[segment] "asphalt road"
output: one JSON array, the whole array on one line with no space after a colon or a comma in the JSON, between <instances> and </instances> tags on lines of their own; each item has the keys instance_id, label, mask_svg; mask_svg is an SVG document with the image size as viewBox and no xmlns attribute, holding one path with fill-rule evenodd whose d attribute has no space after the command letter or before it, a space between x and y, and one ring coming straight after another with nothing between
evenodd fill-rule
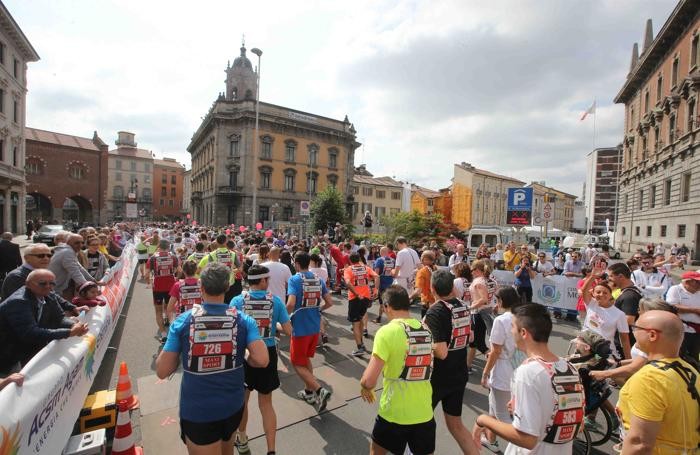
<instances>
[{"instance_id":1,"label":"asphalt road","mask_svg":"<svg viewBox=\"0 0 700 455\"><path fill-rule=\"evenodd\" d=\"M359 377L368 359L356 359L348 356L353 347L349 324L345 321L346 299L336 299L336 304L329 312L331 340L327 349L318 353L315 361L319 369L329 366L336 379L328 383L342 403L332 407L330 411L319 415L309 411L308 405L294 398L299 380L288 365L288 340L282 340L280 366L283 387L274 394L278 414L277 453L332 454L357 454L368 453L369 440L376 413L376 406L365 403L359 397ZM153 375L159 346L150 291L143 282L135 281L110 345L93 385L93 391L116 387L120 361L127 362L134 392L138 393L138 379ZM470 430L477 415L487 410L487 391L478 384L484 359L477 357L476 372L470 380L463 402L463 421ZM572 323L556 320L550 345L557 354L564 355L576 331ZM437 427L436 454L459 454L459 448L448 432L440 411L436 413ZM184 449L179 441L171 440L166 446L150 445L150 453L173 453L171 447L176 447L178 454ZM132 416L132 424L137 440L147 441L152 434L142 435L140 414L136 411ZM266 453L264 436L251 439L250 447L255 454ZM612 453L610 442L599 453ZM370 322L370 334L374 333L379 326ZM295 419L284 416L304 415ZM501 448L505 449L505 443L501 440ZM481 453L491 453L484 448ZM367 344L371 350L371 339Z\"/></svg>"}]
</instances>

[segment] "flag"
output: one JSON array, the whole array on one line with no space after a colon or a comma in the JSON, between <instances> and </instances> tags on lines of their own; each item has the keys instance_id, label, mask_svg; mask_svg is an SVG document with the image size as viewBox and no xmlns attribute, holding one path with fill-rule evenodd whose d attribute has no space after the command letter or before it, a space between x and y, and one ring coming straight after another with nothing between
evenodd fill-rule
<instances>
[{"instance_id":1,"label":"flag","mask_svg":"<svg viewBox=\"0 0 700 455\"><path fill-rule=\"evenodd\" d=\"M594 99L594 101L590 107L584 112L580 119L580 121L583 121L589 113L590 114L595 115L596 111L596 102Z\"/></svg>"}]
</instances>

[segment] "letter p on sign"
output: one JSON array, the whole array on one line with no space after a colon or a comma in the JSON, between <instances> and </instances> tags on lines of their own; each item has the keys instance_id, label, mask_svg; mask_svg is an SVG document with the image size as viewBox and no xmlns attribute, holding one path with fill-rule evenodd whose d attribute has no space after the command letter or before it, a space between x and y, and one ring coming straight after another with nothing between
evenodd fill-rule
<instances>
[{"instance_id":1,"label":"letter p on sign","mask_svg":"<svg viewBox=\"0 0 700 455\"><path fill-rule=\"evenodd\" d=\"M526 199L526 193L523 191L516 191L517 192L514 192L513 201L515 206L520 205L520 203L525 201Z\"/></svg>"}]
</instances>

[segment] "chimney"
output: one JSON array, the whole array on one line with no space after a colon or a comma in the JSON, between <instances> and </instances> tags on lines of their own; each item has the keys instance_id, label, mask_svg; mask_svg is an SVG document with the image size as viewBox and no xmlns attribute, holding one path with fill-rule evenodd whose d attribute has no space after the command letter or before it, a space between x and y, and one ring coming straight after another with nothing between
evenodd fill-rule
<instances>
[{"instance_id":1,"label":"chimney","mask_svg":"<svg viewBox=\"0 0 700 455\"><path fill-rule=\"evenodd\" d=\"M118 138L115 142L116 145L120 147L136 147L137 143L135 141L135 134L130 132L122 131L118 131Z\"/></svg>"},{"instance_id":2,"label":"chimney","mask_svg":"<svg viewBox=\"0 0 700 455\"><path fill-rule=\"evenodd\" d=\"M637 65L639 60L638 43L635 42L633 46L632 53L630 68L630 73L632 73L634 69L635 69Z\"/></svg>"},{"instance_id":3,"label":"chimney","mask_svg":"<svg viewBox=\"0 0 700 455\"><path fill-rule=\"evenodd\" d=\"M653 41L653 35L652 20L653 19L649 18L646 23L645 33L643 47L643 53L647 53L646 52L650 47Z\"/></svg>"}]
</instances>

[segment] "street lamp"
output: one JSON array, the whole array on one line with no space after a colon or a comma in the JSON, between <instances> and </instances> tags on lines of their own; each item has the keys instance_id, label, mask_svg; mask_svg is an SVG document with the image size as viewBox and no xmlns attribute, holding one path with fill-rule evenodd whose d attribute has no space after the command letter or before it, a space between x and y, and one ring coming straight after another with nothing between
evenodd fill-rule
<instances>
[{"instance_id":1,"label":"street lamp","mask_svg":"<svg viewBox=\"0 0 700 455\"><path fill-rule=\"evenodd\" d=\"M252 215L251 226L256 226L257 208L257 152L259 137L259 102L261 61L262 50L254 48L250 51L258 57L257 73L256 94L255 119L255 129L253 145L253 165L252 169L253 175L252 184L253 184L252 207Z\"/></svg>"}]
</instances>

